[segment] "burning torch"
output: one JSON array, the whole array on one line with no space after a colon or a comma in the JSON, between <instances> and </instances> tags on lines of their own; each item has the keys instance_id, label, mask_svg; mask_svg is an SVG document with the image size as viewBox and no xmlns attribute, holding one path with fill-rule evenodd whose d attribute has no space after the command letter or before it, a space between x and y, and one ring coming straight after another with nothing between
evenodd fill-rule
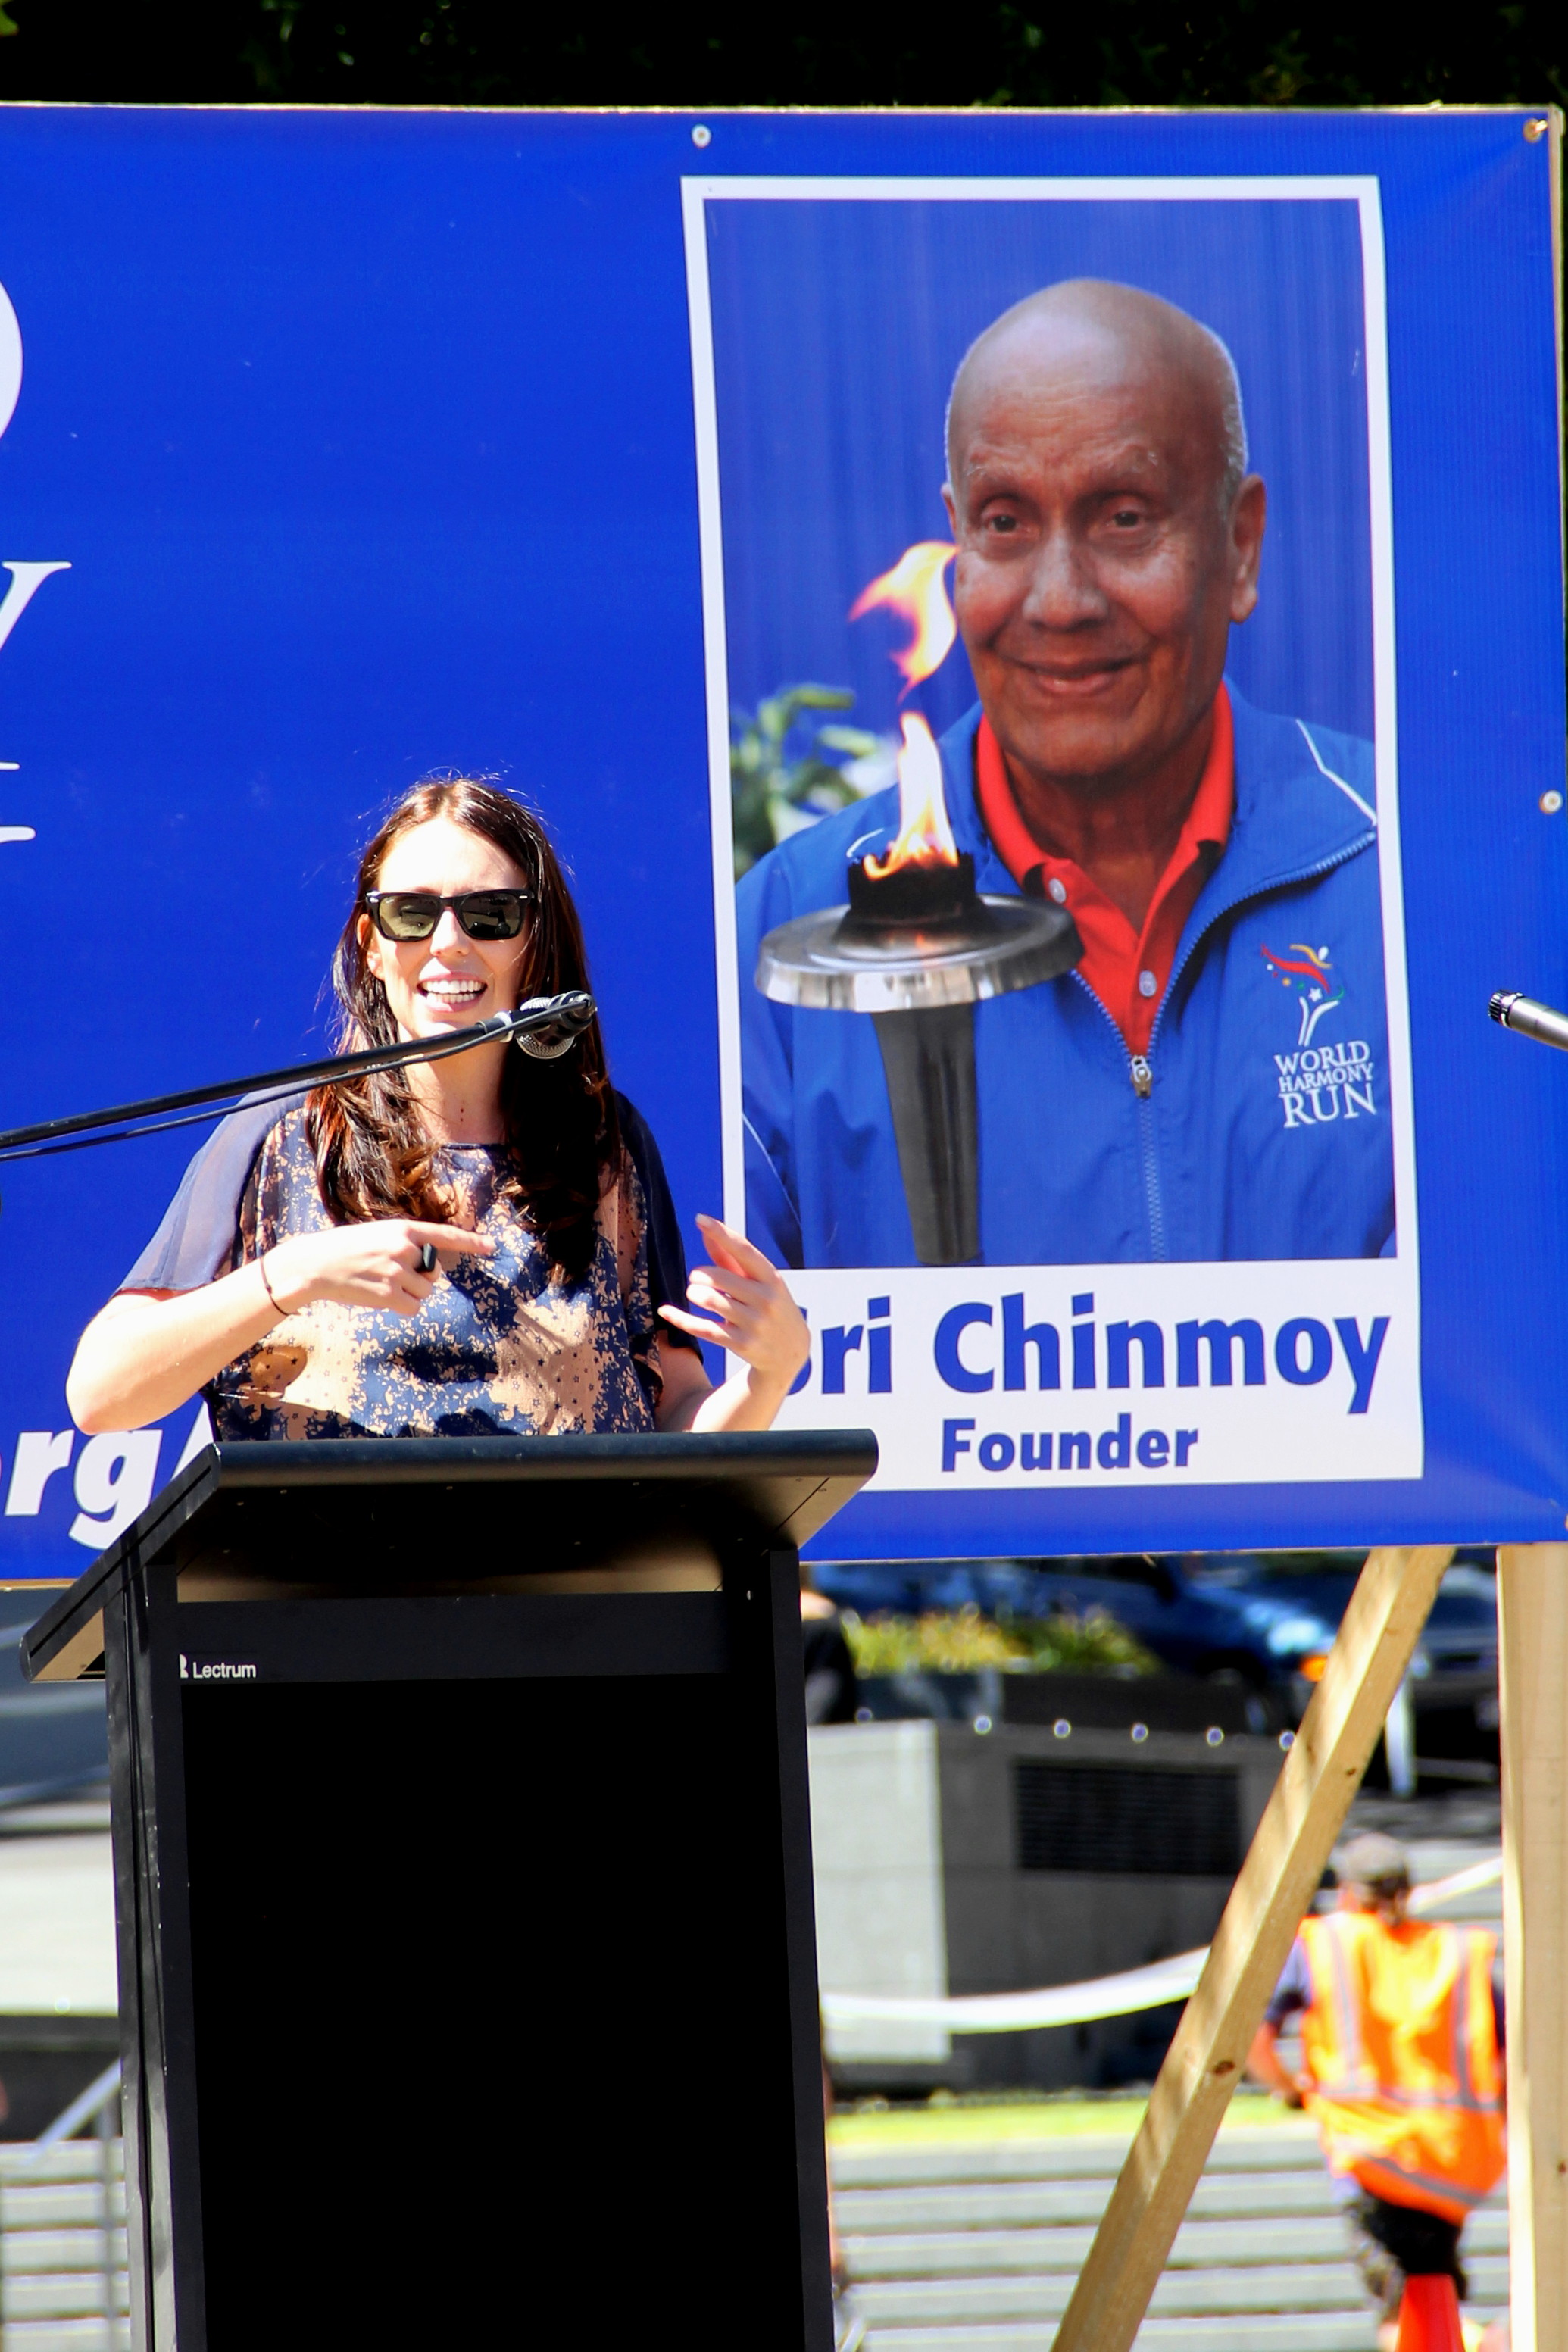
<instances>
[{"instance_id":1,"label":"burning torch","mask_svg":"<svg viewBox=\"0 0 1568 2352\"><path fill-rule=\"evenodd\" d=\"M761 944L755 985L772 1001L815 1009L869 1013L875 1025L888 1087L902 1181L920 1264L958 1265L979 1258L979 1150L973 1011L976 1003L1056 978L1078 963L1084 947L1069 914L1052 903L977 893L973 857L957 850L945 807L940 752L923 717L906 712L899 758L900 831L887 856L849 862L847 903L792 920L766 935ZM957 637L942 576L952 547L922 542L861 594L849 617L886 604L911 622L915 635L895 658L909 688L935 671Z\"/></svg>"}]
</instances>

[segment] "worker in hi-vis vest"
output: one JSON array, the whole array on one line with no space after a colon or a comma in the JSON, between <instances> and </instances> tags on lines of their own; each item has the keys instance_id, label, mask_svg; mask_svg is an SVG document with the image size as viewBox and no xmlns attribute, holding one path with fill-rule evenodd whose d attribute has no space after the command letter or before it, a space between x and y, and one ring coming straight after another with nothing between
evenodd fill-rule
<instances>
[{"instance_id":1,"label":"worker in hi-vis vest","mask_svg":"<svg viewBox=\"0 0 1568 2352\"><path fill-rule=\"evenodd\" d=\"M1305 1920L1249 2054L1250 2070L1289 2105L1310 2110L1349 2224L1355 2260L1380 2314L1379 2344L1393 2352L1405 2276L1447 2274L1467 2294L1458 2242L1466 2215L1494 2188L1505 2166L1503 2004L1495 1937L1479 1929L1406 1916L1411 1872L1404 1849L1391 1837L1370 1832L1353 1839L1342 1856L1338 1910ZM1283 2065L1276 2043L1285 2021L1299 2012L1305 2073L1296 2078Z\"/></svg>"}]
</instances>

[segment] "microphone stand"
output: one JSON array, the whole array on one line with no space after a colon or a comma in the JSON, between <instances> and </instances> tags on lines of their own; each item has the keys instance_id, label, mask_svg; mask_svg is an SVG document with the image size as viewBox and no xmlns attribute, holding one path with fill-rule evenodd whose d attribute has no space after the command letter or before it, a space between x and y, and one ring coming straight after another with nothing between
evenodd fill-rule
<instances>
[{"instance_id":1,"label":"microphone stand","mask_svg":"<svg viewBox=\"0 0 1568 2352\"><path fill-rule=\"evenodd\" d=\"M0 1160L20 1160L120 1141L224 1116L238 1105L232 1097L249 1097L252 1106L286 1099L306 1087L455 1055L487 1042L540 1038L534 1052L551 1059L590 1025L596 1010L594 998L582 991L528 1000L512 1013L497 1015L447 1034L331 1056L308 1065L269 1072L0 1132Z\"/></svg>"}]
</instances>

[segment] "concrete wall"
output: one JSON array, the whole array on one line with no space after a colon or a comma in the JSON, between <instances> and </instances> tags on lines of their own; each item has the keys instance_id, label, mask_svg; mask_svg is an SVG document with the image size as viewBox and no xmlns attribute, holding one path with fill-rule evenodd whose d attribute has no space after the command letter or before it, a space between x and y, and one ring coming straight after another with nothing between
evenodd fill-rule
<instances>
[{"instance_id":1,"label":"concrete wall","mask_svg":"<svg viewBox=\"0 0 1568 2352\"><path fill-rule=\"evenodd\" d=\"M1176 1771L1222 1774L1236 1790L1238 1858L1249 1842L1282 1760L1274 1739L1234 1735L1214 1747L1199 1735L1152 1732L1135 1744L1126 1732L1075 1730L1061 1738L1048 1727L918 1722L821 1727L810 1733L820 1982L835 1991L981 1994L1079 1981L1144 1965L1208 1941L1229 1894L1230 1876L1162 1874L1157 1851L1139 1854L1140 1868L1124 1872L1026 1870L1019 1865L1016 1769L1025 1759L1049 1769L1064 1807L1074 1802L1074 1769L1094 1765L1157 1775ZM1176 2020L1173 2008L1071 2028L947 2039L931 2029L867 2024L834 2033L828 2053L847 2086L1100 2086L1152 2076Z\"/></svg>"},{"instance_id":2,"label":"concrete wall","mask_svg":"<svg viewBox=\"0 0 1568 2352\"><path fill-rule=\"evenodd\" d=\"M816 1727L808 1731L819 1981L836 1991L913 1997L941 1996L947 1989L936 1723L915 1720L882 1724ZM949 2037L937 2027L880 2023L842 2029L828 2036L828 2055L834 2062L869 2059L936 2063L950 2057Z\"/></svg>"}]
</instances>

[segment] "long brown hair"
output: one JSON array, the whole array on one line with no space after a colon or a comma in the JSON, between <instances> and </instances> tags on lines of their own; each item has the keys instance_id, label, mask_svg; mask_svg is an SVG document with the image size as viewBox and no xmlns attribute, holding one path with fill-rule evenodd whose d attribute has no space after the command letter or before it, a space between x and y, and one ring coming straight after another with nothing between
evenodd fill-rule
<instances>
[{"instance_id":1,"label":"long brown hair","mask_svg":"<svg viewBox=\"0 0 1568 2352\"><path fill-rule=\"evenodd\" d=\"M587 968L580 923L558 858L538 816L488 781L450 775L424 781L394 807L363 851L353 908L337 946L331 970L340 1051L397 1042L396 1029L383 985L368 968L362 931L364 901L395 844L412 829L441 817L500 848L524 875L533 900L525 927L519 998L588 988ZM550 1248L553 1278L575 1281L595 1255L596 1210L609 1171L620 1165L621 1142L597 1021L563 1057L545 1062L509 1050L503 1066L500 1108L511 1167L502 1188ZM311 1090L306 1116L323 1202L337 1223L404 1216L449 1223L453 1206L435 1171L436 1154L404 1070L394 1070Z\"/></svg>"}]
</instances>

